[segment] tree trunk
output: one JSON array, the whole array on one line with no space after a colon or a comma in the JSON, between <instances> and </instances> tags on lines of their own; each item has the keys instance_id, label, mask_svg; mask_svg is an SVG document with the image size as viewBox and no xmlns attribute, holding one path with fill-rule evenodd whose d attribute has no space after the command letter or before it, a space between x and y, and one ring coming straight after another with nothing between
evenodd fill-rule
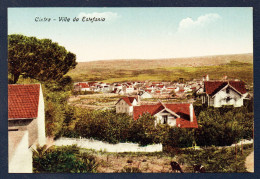
<instances>
[{"instance_id":1,"label":"tree trunk","mask_svg":"<svg viewBox=\"0 0 260 179\"><path fill-rule=\"evenodd\" d=\"M17 73L13 74L13 82L12 83L14 84L18 81L20 74L21 73Z\"/></svg>"}]
</instances>

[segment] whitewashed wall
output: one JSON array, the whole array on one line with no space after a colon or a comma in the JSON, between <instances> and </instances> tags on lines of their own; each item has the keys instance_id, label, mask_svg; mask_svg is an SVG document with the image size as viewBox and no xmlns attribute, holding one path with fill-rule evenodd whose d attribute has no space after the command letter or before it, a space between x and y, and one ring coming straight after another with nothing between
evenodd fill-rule
<instances>
[{"instance_id":1,"label":"whitewashed wall","mask_svg":"<svg viewBox=\"0 0 260 179\"><path fill-rule=\"evenodd\" d=\"M235 107L239 107L243 106L243 97L242 97L234 91L235 90L230 89L230 93L228 95L226 92L226 88L224 88L216 94L214 98L214 102L213 106L216 107L221 107L223 105L233 105ZM228 102L226 102L226 98L229 97L232 99Z\"/></svg>"},{"instance_id":2,"label":"whitewashed wall","mask_svg":"<svg viewBox=\"0 0 260 179\"><path fill-rule=\"evenodd\" d=\"M176 126L176 118L171 114L165 110L164 110L160 112L155 115L156 119L156 124L159 124L157 123L163 124L164 121L163 116L166 115L168 116L168 125L173 126L171 127Z\"/></svg>"},{"instance_id":3,"label":"whitewashed wall","mask_svg":"<svg viewBox=\"0 0 260 179\"><path fill-rule=\"evenodd\" d=\"M116 106L116 113L125 113L129 114L131 111L130 106L123 100L121 100Z\"/></svg>"},{"instance_id":4,"label":"whitewashed wall","mask_svg":"<svg viewBox=\"0 0 260 179\"><path fill-rule=\"evenodd\" d=\"M38 126L38 143L41 147L42 146L46 144L45 125L45 118L44 105L44 101L42 89L41 84L40 86L40 92L39 99L38 112L38 116L36 120L37 120Z\"/></svg>"},{"instance_id":5,"label":"whitewashed wall","mask_svg":"<svg viewBox=\"0 0 260 179\"><path fill-rule=\"evenodd\" d=\"M9 173L31 173L33 172L32 159L32 152L28 147L29 144L27 143L29 142L28 137L28 131L24 131L23 134L23 136L16 148L11 157L9 154L8 169Z\"/></svg>"},{"instance_id":6,"label":"whitewashed wall","mask_svg":"<svg viewBox=\"0 0 260 179\"><path fill-rule=\"evenodd\" d=\"M161 152L163 148L162 145L163 144L156 144L144 146L139 146L139 144L131 143L125 143L111 144L104 142L96 140L81 138L82 139L76 138L62 138L64 137L57 139L54 144L54 145L58 146L67 145L72 145L76 144L77 146L82 148L93 149L98 151L100 150L108 152Z\"/></svg>"},{"instance_id":7,"label":"whitewashed wall","mask_svg":"<svg viewBox=\"0 0 260 179\"><path fill-rule=\"evenodd\" d=\"M141 96L142 99L152 98L152 95L146 92L144 92Z\"/></svg>"}]
</instances>

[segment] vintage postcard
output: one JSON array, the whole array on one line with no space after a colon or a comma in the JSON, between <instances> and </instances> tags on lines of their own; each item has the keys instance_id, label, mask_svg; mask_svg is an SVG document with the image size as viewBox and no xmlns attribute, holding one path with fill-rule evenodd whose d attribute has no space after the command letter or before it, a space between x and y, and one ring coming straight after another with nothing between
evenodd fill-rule
<instances>
[{"instance_id":1,"label":"vintage postcard","mask_svg":"<svg viewBox=\"0 0 260 179\"><path fill-rule=\"evenodd\" d=\"M253 39L253 7L195 7L109 8L56 8L21 8L9 7L8 12L8 173L237 173L254 172L254 116Z\"/></svg>"}]
</instances>

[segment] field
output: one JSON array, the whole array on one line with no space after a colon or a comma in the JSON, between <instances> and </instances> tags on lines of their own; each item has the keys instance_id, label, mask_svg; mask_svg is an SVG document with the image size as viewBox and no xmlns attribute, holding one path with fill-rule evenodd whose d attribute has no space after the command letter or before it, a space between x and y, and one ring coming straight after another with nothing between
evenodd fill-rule
<instances>
[{"instance_id":1,"label":"field","mask_svg":"<svg viewBox=\"0 0 260 179\"><path fill-rule=\"evenodd\" d=\"M245 164L246 157L252 152L253 148L253 144L248 144L243 146L243 153L240 146L236 148L234 147L222 147L218 148L214 147L198 150L191 149L179 149L178 151L170 152L139 153L110 153L99 151L99 152L88 150L86 150L96 157L99 164L98 167L98 172L103 173L131 172L154 173L170 173L172 172L170 164L171 161L177 161L181 166L185 174L186 173L192 173L193 171L192 164L202 164L206 167L206 172L247 172ZM80 149L84 151L86 149Z\"/></svg>"},{"instance_id":2,"label":"field","mask_svg":"<svg viewBox=\"0 0 260 179\"><path fill-rule=\"evenodd\" d=\"M237 55L224 55L200 57L188 58L165 59L151 60L112 60L103 61L83 62L78 63L77 67L69 72L68 75L71 76L74 81L97 81L112 82L135 81L143 81L147 80L158 81L176 81L183 77L186 81L196 78L198 79L207 74L209 75L210 79L222 79L225 74L230 78L243 80L248 83L253 83L253 54L239 54Z\"/></svg>"},{"instance_id":3,"label":"field","mask_svg":"<svg viewBox=\"0 0 260 179\"><path fill-rule=\"evenodd\" d=\"M69 105L83 108L88 109L97 109L95 110L102 109L115 108L116 101L117 102L122 96L117 94L107 93L96 94L80 95L73 95L68 98L68 103ZM193 99L189 99L173 98L167 99L169 98L152 98L148 99L142 99L141 104L144 105L158 103L159 99L162 102L172 103L181 102L194 102L194 100Z\"/></svg>"},{"instance_id":4,"label":"field","mask_svg":"<svg viewBox=\"0 0 260 179\"><path fill-rule=\"evenodd\" d=\"M80 107L91 109L97 109L112 108L114 107L116 102L120 99L121 96L120 95L107 93L108 94L100 94L82 95L78 95L70 96L68 100L68 104L71 105L75 106Z\"/></svg>"}]
</instances>

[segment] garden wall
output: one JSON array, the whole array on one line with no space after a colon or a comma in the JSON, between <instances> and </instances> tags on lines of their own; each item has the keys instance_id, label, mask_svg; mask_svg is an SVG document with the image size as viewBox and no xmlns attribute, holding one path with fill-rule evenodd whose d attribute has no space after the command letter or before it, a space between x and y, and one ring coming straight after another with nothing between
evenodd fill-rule
<instances>
[{"instance_id":1,"label":"garden wall","mask_svg":"<svg viewBox=\"0 0 260 179\"><path fill-rule=\"evenodd\" d=\"M139 146L139 144L131 143L125 143L111 144L104 142L96 140L91 139L79 138L66 138L62 137L58 139L53 143L57 146L68 145L77 145L77 146L82 148L93 149L98 151L100 150L108 152L161 152L163 149L162 144L156 144L144 146Z\"/></svg>"}]
</instances>

